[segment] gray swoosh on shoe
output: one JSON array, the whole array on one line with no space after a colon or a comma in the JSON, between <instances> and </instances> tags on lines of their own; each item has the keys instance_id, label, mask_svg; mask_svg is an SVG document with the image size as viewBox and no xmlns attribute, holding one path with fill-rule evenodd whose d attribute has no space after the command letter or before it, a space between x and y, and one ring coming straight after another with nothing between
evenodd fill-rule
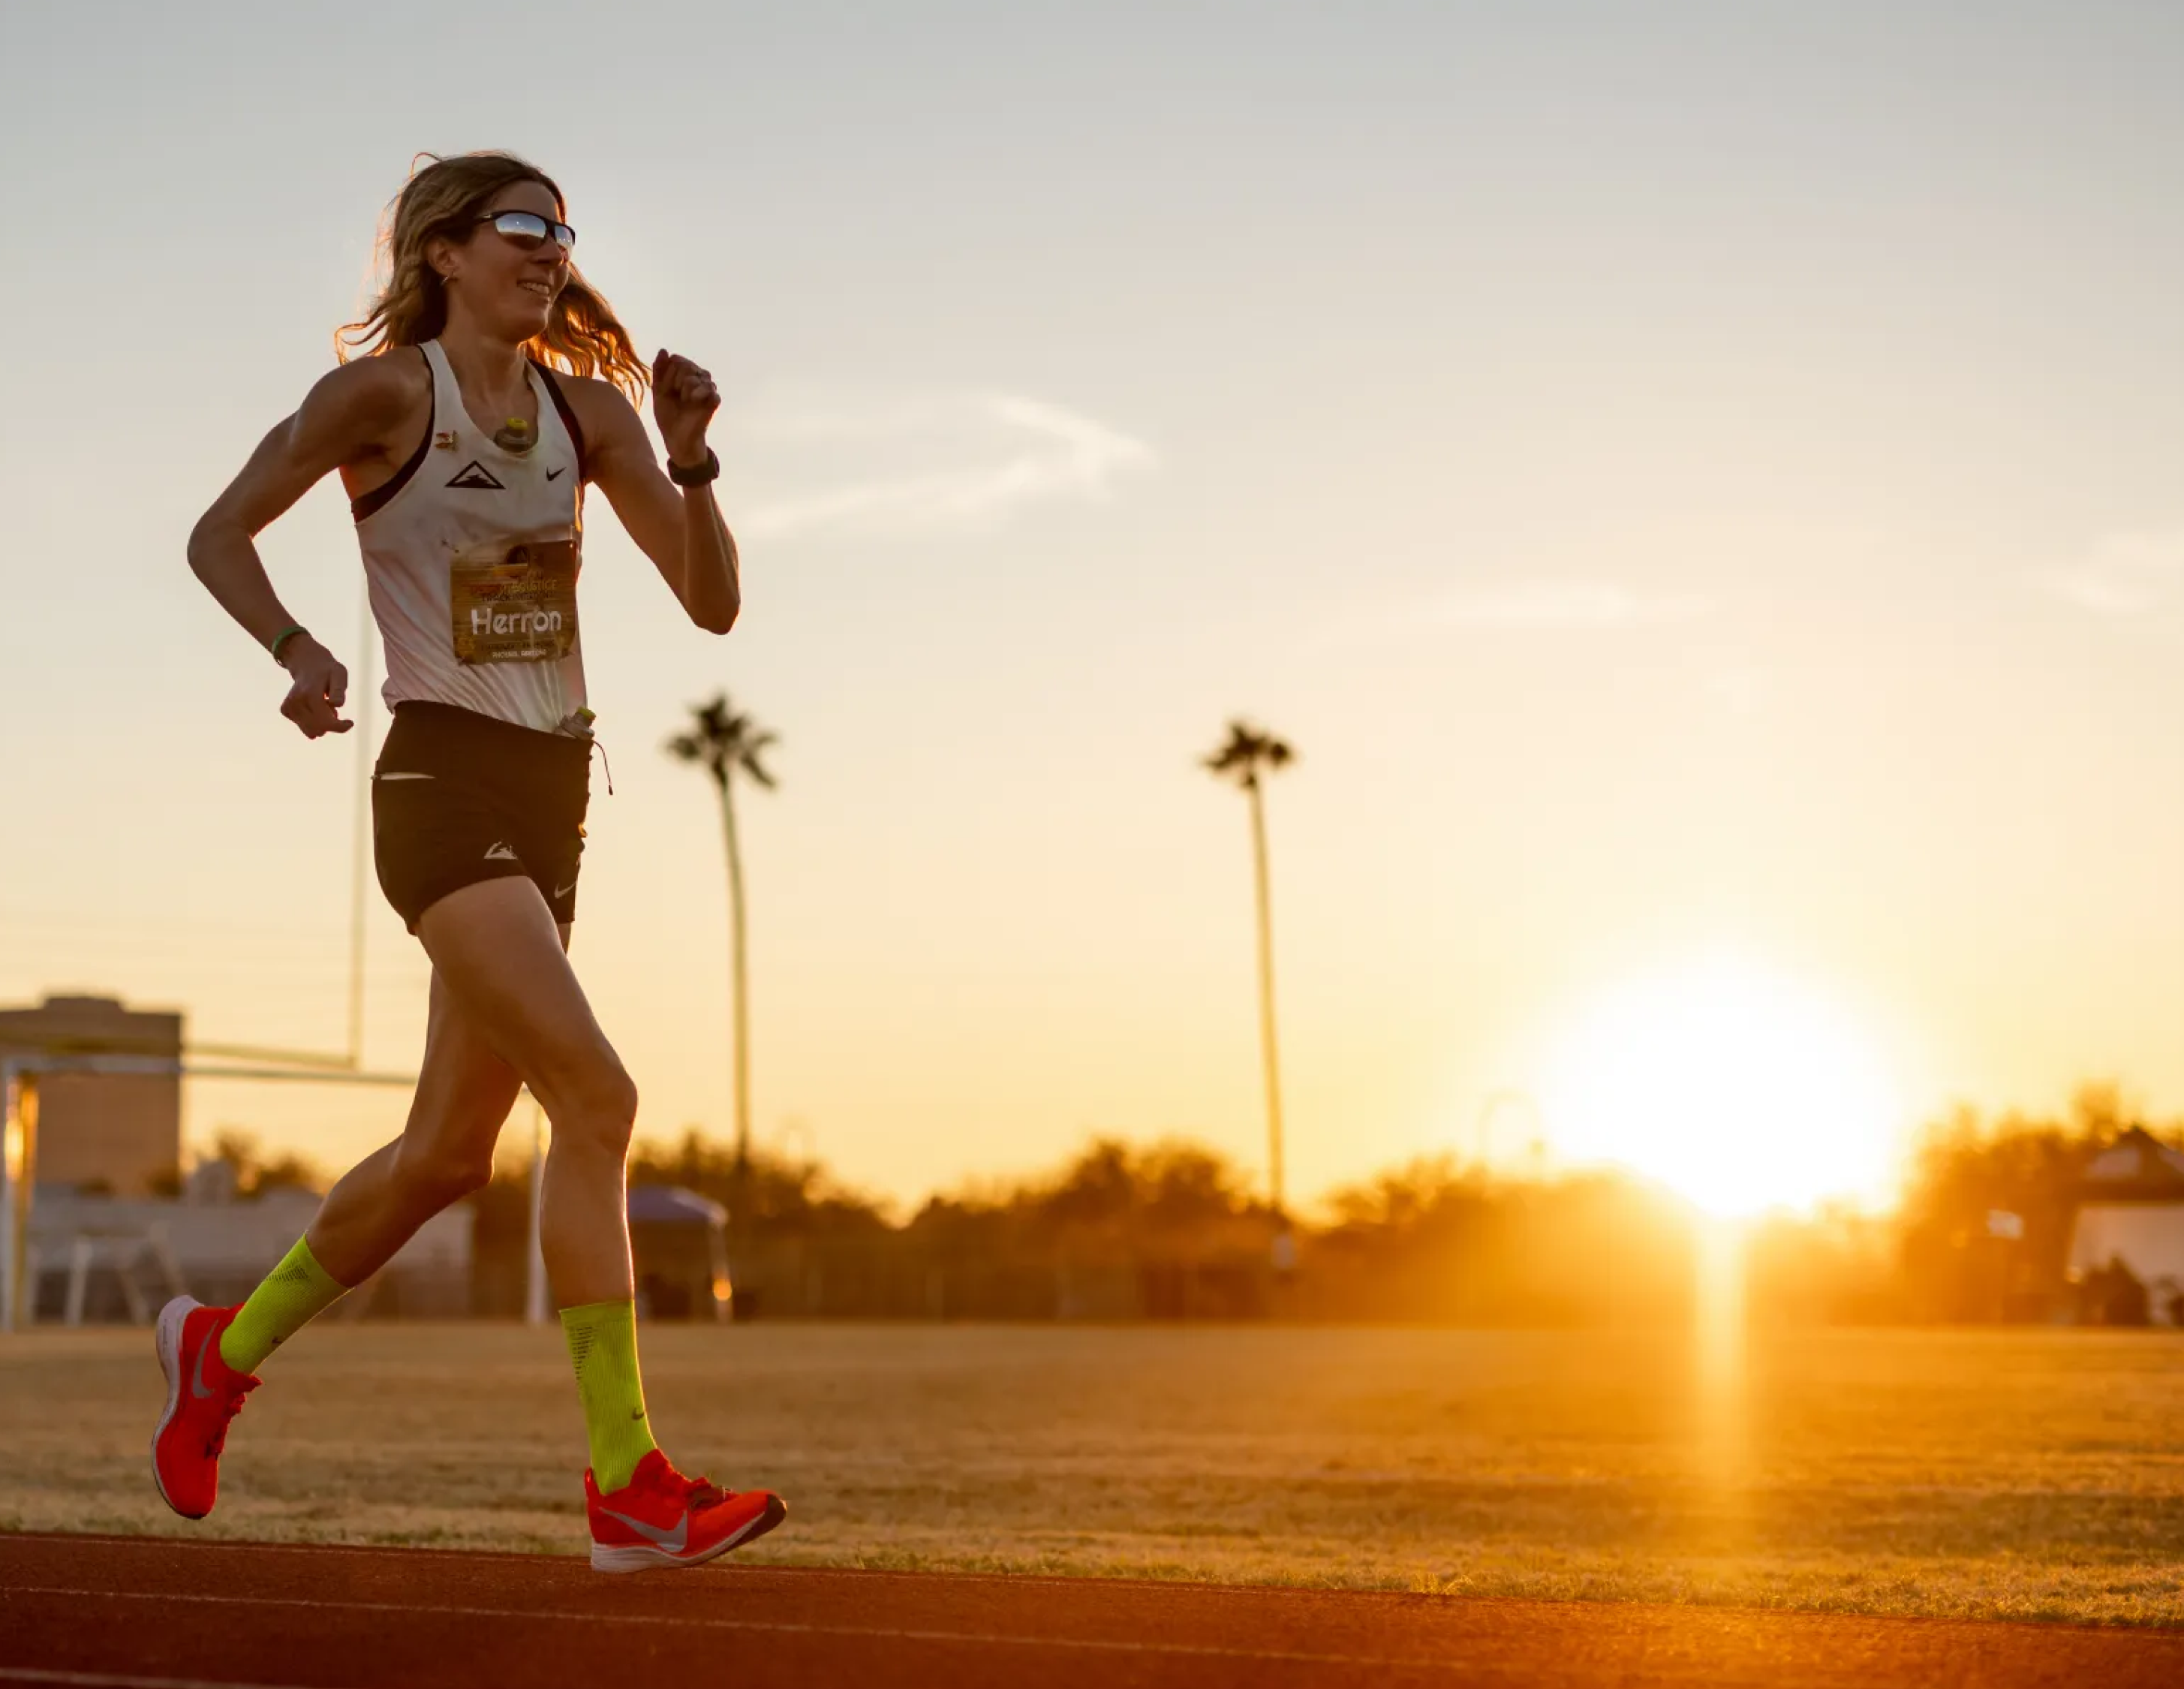
<instances>
[{"instance_id":1,"label":"gray swoosh on shoe","mask_svg":"<svg viewBox=\"0 0 2184 1689\"><path fill-rule=\"evenodd\" d=\"M207 1351L218 1339L214 1336L201 1345L197 1356L191 1385L192 1396L198 1399L209 1399L215 1393L207 1387L203 1380L203 1363Z\"/></svg>"},{"instance_id":2,"label":"gray swoosh on shoe","mask_svg":"<svg viewBox=\"0 0 2184 1689\"><path fill-rule=\"evenodd\" d=\"M687 1509L672 1530L666 1530L612 1509L602 1507L600 1510L608 1517L616 1519L664 1550L678 1554L686 1551L688 1543L688 1513Z\"/></svg>"}]
</instances>

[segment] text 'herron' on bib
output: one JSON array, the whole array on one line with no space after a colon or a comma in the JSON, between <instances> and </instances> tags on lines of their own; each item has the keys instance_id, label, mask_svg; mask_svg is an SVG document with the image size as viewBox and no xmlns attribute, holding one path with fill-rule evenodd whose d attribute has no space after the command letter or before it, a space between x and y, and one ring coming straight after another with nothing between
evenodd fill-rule
<instances>
[{"instance_id":1,"label":"text 'herron' on bib","mask_svg":"<svg viewBox=\"0 0 2184 1689\"><path fill-rule=\"evenodd\" d=\"M576 589L580 555L575 541L519 542L495 557L458 557L450 566L450 597L454 649L458 661L465 664L549 661L566 657L575 648L577 629Z\"/></svg>"}]
</instances>

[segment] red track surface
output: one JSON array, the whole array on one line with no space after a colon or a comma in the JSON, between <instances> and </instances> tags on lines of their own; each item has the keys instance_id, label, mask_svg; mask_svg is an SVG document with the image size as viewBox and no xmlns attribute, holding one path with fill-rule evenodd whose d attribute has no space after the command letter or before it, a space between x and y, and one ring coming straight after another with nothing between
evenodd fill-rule
<instances>
[{"instance_id":1,"label":"red track surface","mask_svg":"<svg viewBox=\"0 0 2184 1689\"><path fill-rule=\"evenodd\" d=\"M916 1575L736 1567L608 1578L572 1558L57 1536L0 1536L0 1689L26 1684L226 1689L230 1686L527 1686L628 1689L655 1682L686 1686L1039 1686L1039 1689L1243 1686L1575 1685L1963 1686L1966 1689L2095 1685L2105 1689L2184 1685L2184 1633L1893 1620L1702 1608L1540 1603L1088 1580Z\"/></svg>"}]
</instances>

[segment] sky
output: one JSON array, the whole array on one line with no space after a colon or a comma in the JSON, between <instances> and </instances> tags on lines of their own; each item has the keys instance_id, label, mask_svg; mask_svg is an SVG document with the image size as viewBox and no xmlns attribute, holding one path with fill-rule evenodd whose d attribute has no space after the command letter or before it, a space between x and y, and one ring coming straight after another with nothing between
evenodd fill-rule
<instances>
[{"instance_id":1,"label":"sky","mask_svg":"<svg viewBox=\"0 0 2184 1689\"><path fill-rule=\"evenodd\" d=\"M746 793L755 1136L891 1200L1055 1167L1094 1134L1196 1139L1264 1176L1250 844L1245 801L1199 765L1242 714L1297 750L1267 791L1290 1191L1303 1198L1424 1154L1615 1157L1628 1147L1546 1107L1647 1032L1588 1033L1635 1001L1677 1028L1678 981L1726 957L1818 1018L1773 1023L1734 1131L1766 1140L1767 1100L1858 1064L1894 1140L1951 1104L2053 1110L2096 1077L2158 1112L2184 1106L2184 11L2166 3L1401 3L570 5L11 7L0 14L0 296L14 326L0 429L1 1002L83 989L187 1012L194 1038L333 1050L345 1040L357 739L306 742L276 714L282 678L187 572L190 525L332 360L332 332L368 299L376 222L418 152L509 147L561 183L582 266L638 341L691 354L722 382L720 496L744 546L744 616L725 640L692 627L598 500L587 533L584 649L616 791L596 781L574 959L641 1092L640 1135L729 1128L726 885L709 785L659 749L690 705L721 688L779 735L777 791ZM198 1083L186 1101L192 1140L236 1125L339 1165L399 1129L400 1092ZM259 539L286 603L360 672L359 565L339 488L329 480ZM404 1072L421 1050L426 964L375 891L367 924L366 1062ZM1736 1017L1696 1025L1696 1049L1739 1039Z\"/></svg>"}]
</instances>

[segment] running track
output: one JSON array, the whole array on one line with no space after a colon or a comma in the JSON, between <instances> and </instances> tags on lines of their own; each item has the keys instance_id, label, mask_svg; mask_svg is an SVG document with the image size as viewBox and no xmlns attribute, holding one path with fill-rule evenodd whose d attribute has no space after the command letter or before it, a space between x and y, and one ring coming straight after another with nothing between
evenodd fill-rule
<instances>
[{"instance_id":1,"label":"running track","mask_svg":"<svg viewBox=\"0 0 2184 1689\"><path fill-rule=\"evenodd\" d=\"M1067 1689L1451 1686L1778 1686L2152 1688L2184 1685L2184 1634L1580 1603L1560 1604L1123 1581L772 1569L724 1563L701 1570L605 1578L574 1558L84 1536L0 1535L0 1685L100 1686L102 1689L526 1686L618 1689L826 1686Z\"/></svg>"}]
</instances>

